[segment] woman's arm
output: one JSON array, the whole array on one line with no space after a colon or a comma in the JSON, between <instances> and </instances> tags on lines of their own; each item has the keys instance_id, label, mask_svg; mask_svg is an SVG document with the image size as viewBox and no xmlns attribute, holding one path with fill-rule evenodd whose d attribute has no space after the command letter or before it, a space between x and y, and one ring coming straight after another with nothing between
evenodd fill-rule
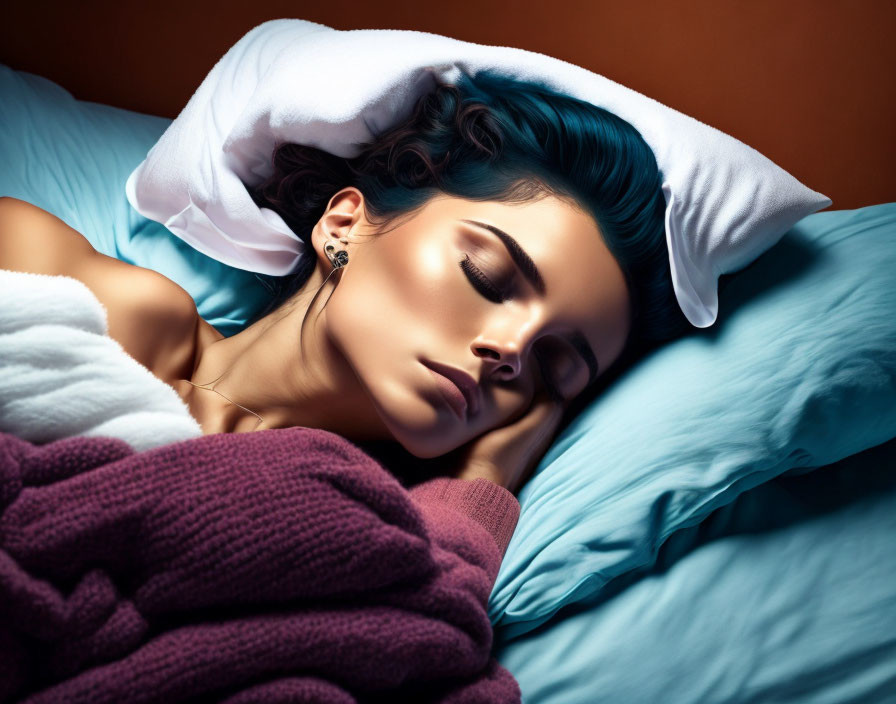
<instances>
[{"instance_id":1,"label":"woman's arm","mask_svg":"<svg viewBox=\"0 0 896 704\"><path fill-rule=\"evenodd\" d=\"M0 197L0 269L48 275L65 275L81 281L94 293L106 310L110 337L118 341L129 354L153 371L165 366L165 359L193 333L198 317L194 301L184 289L157 272L129 264L97 252L85 237L54 215L25 201L9 197Z\"/></svg>"}]
</instances>

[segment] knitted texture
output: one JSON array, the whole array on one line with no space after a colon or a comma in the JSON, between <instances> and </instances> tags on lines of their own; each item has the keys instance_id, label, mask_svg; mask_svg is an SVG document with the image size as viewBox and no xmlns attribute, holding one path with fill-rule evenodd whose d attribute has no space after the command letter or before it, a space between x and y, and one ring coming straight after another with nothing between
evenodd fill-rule
<instances>
[{"instance_id":1,"label":"knitted texture","mask_svg":"<svg viewBox=\"0 0 896 704\"><path fill-rule=\"evenodd\" d=\"M120 439L70 437L40 446L0 432L0 702L270 702L520 702L520 690L512 675L491 656L492 630L486 607L503 554L519 515L519 503L509 491L485 480L435 479L407 490L378 463L344 438L319 429L291 428L240 434L208 435L137 453Z\"/></svg>"}]
</instances>

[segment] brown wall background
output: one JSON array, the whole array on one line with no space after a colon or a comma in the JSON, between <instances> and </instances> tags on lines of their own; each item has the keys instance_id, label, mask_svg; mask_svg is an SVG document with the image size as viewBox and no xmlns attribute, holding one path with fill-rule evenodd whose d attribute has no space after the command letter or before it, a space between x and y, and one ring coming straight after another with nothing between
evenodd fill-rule
<instances>
[{"instance_id":1,"label":"brown wall background","mask_svg":"<svg viewBox=\"0 0 896 704\"><path fill-rule=\"evenodd\" d=\"M896 200L896 3L892 0L600 0L458 0L445 1L277 0L164 0L155 2L19 0L4 7L0 29L0 63L50 78L81 99L101 102L145 113L175 117L219 57L248 30L267 19L298 17L341 29L408 29L442 34L477 43L514 46L558 57L602 74L730 134L762 152L806 184L834 199L833 209L847 209Z\"/></svg>"}]
</instances>

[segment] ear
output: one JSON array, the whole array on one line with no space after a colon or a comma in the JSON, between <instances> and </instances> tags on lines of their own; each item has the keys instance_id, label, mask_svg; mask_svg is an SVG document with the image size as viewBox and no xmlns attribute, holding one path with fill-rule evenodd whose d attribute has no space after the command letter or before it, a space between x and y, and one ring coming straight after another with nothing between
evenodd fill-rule
<instances>
[{"instance_id":1,"label":"ear","mask_svg":"<svg viewBox=\"0 0 896 704\"><path fill-rule=\"evenodd\" d=\"M326 260L324 248L328 242L335 242L338 249L344 249L347 243L354 241L352 235L357 233L366 223L363 194L356 187L345 187L332 196L323 214L312 232L312 244L319 258Z\"/></svg>"}]
</instances>

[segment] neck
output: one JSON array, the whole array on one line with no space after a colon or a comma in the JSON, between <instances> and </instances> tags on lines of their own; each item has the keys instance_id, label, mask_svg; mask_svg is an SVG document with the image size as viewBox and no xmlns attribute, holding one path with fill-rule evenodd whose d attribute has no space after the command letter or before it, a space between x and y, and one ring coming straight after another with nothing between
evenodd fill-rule
<instances>
[{"instance_id":1,"label":"neck","mask_svg":"<svg viewBox=\"0 0 896 704\"><path fill-rule=\"evenodd\" d=\"M315 292L322 286L318 274L317 281L311 280L291 302L231 337L225 337L204 321L199 322L196 334L196 348L190 381L205 388L196 388L182 379L176 387L205 434L239 432L299 426L322 428L356 441L384 438L388 433L352 367L326 335L325 303L335 282L331 279L313 302Z\"/></svg>"}]
</instances>

